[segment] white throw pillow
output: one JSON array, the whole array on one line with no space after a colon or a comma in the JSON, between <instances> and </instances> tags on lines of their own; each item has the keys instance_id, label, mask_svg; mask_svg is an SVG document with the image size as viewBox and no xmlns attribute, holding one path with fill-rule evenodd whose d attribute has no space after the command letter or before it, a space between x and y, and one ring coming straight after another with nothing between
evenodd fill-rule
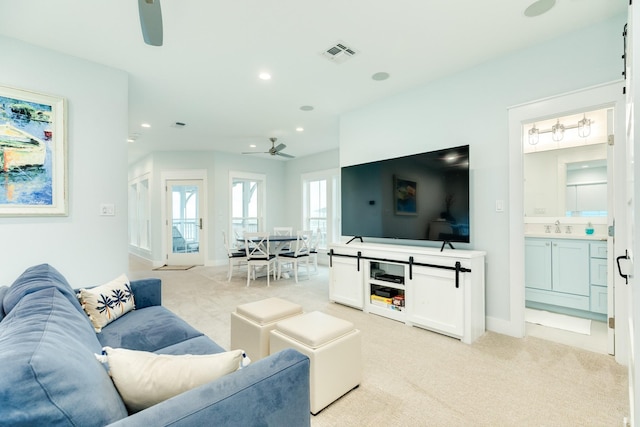
<instances>
[{"instance_id":1,"label":"white throw pillow","mask_svg":"<svg viewBox=\"0 0 640 427\"><path fill-rule=\"evenodd\" d=\"M96 332L100 332L102 328L119 317L135 308L134 298L131 289L129 279L124 274L107 283L100 286L88 289L80 289L78 297L83 308L89 317Z\"/></svg>"},{"instance_id":2,"label":"white throw pillow","mask_svg":"<svg viewBox=\"0 0 640 427\"><path fill-rule=\"evenodd\" d=\"M109 366L109 373L120 395L128 409L132 412L137 412L181 393L209 382L239 369L243 366L243 350L235 350L227 352L207 355L161 355L153 353L119 348L104 347L103 351L106 355L106 361Z\"/></svg>"}]
</instances>

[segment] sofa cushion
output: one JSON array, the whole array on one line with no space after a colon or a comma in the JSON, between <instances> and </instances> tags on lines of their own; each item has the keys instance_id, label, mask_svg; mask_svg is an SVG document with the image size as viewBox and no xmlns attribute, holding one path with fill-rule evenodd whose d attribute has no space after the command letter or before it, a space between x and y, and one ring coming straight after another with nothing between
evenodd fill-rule
<instances>
[{"instance_id":1,"label":"sofa cushion","mask_svg":"<svg viewBox=\"0 0 640 427\"><path fill-rule=\"evenodd\" d=\"M6 313L5 313L3 305L4 296L5 296L9 289L9 287L5 286L0 286L0 322L3 319Z\"/></svg>"},{"instance_id":2,"label":"sofa cushion","mask_svg":"<svg viewBox=\"0 0 640 427\"><path fill-rule=\"evenodd\" d=\"M163 306L154 306L132 311L116 321L105 326L97 336L102 346L108 346L114 348L124 348L135 350L150 351L154 352L159 349L199 336L204 335Z\"/></svg>"},{"instance_id":3,"label":"sofa cushion","mask_svg":"<svg viewBox=\"0 0 640 427\"><path fill-rule=\"evenodd\" d=\"M162 354L170 354L174 355L189 354L212 354L227 351L205 335L200 336L191 338L169 346L156 350L155 353Z\"/></svg>"},{"instance_id":4,"label":"sofa cushion","mask_svg":"<svg viewBox=\"0 0 640 427\"><path fill-rule=\"evenodd\" d=\"M55 288L66 298L70 301L75 309L84 315L85 322L89 322L77 299L75 292L60 272L48 264L41 264L27 269L13 283L5 296L3 303L4 311L7 315L22 298L25 295L47 288Z\"/></svg>"},{"instance_id":5,"label":"sofa cushion","mask_svg":"<svg viewBox=\"0 0 640 427\"><path fill-rule=\"evenodd\" d=\"M135 308L134 297L131 289L130 280L123 274L115 279L100 286L87 289L83 288L79 290L78 297L82 307L87 314L96 332L100 332L103 327Z\"/></svg>"},{"instance_id":6,"label":"sofa cushion","mask_svg":"<svg viewBox=\"0 0 640 427\"><path fill-rule=\"evenodd\" d=\"M103 365L97 361L94 354L101 352L101 347L91 326L84 313L77 310L79 303L55 287L48 287L25 295L13 307L0 324L0 403L3 424L15 426L28 425L67 426L103 426L127 416L127 411Z\"/></svg>"},{"instance_id":7,"label":"sofa cushion","mask_svg":"<svg viewBox=\"0 0 640 427\"><path fill-rule=\"evenodd\" d=\"M186 391L204 384L241 368L243 357L243 350L238 350L208 355L160 355L149 352L118 348L104 347L110 374L123 400L131 412L137 412Z\"/></svg>"}]
</instances>

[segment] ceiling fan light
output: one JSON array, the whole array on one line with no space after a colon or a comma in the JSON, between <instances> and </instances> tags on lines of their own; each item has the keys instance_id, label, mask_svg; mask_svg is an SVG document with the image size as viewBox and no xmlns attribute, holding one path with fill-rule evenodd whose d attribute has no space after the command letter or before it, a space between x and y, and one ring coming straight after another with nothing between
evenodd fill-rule
<instances>
[{"instance_id":1,"label":"ceiling fan light","mask_svg":"<svg viewBox=\"0 0 640 427\"><path fill-rule=\"evenodd\" d=\"M583 138L585 138L589 136L591 132L591 121L590 119L586 119L586 114L581 121L578 122L578 135Z\"/></svg>"},{"instance_id":2,"label":"ceiling fan light","mask_svg":"<svg viewBox=\"0 0 640 427\"><path fill-rule=\"evenodd\" d=\"M556 124L552 126L551 130L552 134L552 139L557 142L562 140L564 136L564 133L565 129L564 125L560 124L559 119Z\"/></svg>"}]
</instances>

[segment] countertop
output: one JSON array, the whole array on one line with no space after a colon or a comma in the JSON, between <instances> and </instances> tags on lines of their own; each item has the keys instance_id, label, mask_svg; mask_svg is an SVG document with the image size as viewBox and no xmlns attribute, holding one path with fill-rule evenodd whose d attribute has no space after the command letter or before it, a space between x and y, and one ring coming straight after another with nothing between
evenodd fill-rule
<instances>
[{"instance_id":1,"label":"countertop","mask_svg":"<svg viewBox=\"0 0 640 427\"><path fill-rule=\"evenodd\" d=\"M525 238L529 237L536 238L543 238L564 239L581 240L602 241L607 241L607 236L600 234L587 235L583 233L579 234L580 233L557 233L551 232L549 233L525 233Z\"/></svg>"}]
</instances>

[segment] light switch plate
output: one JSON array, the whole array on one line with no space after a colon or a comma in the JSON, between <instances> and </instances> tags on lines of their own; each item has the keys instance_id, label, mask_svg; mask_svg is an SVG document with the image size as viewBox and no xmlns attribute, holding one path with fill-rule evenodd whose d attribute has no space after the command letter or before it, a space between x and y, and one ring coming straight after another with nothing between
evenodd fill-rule
<instances>
[{"instance_id":1,"label":"light switch plate","mask_svg":"<svg viewBox=\"0 0 640 427\"><path fill-rule=\"evenodd\" d=\"M114 204L104 204L104 203L100 205L100 215L103 216L114 216L115 214L115 208Z\"/></svg>"},{"instance_id":2,"label":"light switch plate","mask_svg":"<svg viewBox=\"0 0 640 427\"><path fill-rule=\"evenodd\" d=\"M504 200L496 200L496 202L495 206L496 212L503 212L504 210Z\"/></svg>"}]
</instances>

